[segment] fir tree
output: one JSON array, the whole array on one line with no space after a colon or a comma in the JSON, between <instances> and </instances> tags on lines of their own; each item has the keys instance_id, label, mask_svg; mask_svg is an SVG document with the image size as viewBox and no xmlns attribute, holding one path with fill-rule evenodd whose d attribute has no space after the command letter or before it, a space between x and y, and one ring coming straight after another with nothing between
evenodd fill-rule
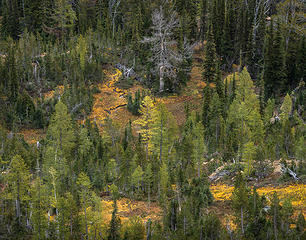
<instances>
[{"instance_id":1,"label":"fir tree","mask_svg":"<svg viewBox=\"0 0 306 240\"><path fill-rule=\"evenodd\" d=\"M208 37L207 42L205 46L204 53L203 72L203 82L204 80L207 84L214 83L215 83L215 79L217 70L217 63L216 46L214 40L212 29L212 26L210 25L208 33Z\"/></svg>"},{"instance_id":2,"label":"fir tree","mask_svg":"<svg viewBox=\"0 0 306 240\"><path fill-rule=\"evenodd\" d=\"M119 217L117 213L118 209L117 208L117 203L115 199L112 215L108 232L108 240L119 240L121 239L120 234L121 222Z\"/></svg>"}]
</instances>

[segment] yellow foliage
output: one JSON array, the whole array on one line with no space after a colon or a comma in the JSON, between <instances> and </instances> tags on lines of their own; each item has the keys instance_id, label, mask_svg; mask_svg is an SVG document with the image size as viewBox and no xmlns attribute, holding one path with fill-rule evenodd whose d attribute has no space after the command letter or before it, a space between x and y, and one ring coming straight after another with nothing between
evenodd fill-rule
<instances>
[{"instance_id":1,"label":"yellow foliage","mask_svg":"<svg viewBox=\"0 0 306 240\"><path fill-rule=\"evenodd\" d=\"M44 94L44 98L47 99L52 98L54 95L56 91L61 95L62 95L64 91L64 87L63 85L59 85L55 90L52 90Z\"/></svg>"},{"instance_id":2,"label":"yellow foliage","mask_svg":"<svg viewBox=\"0 0 306 240\"><path fill-rule=\"evenodd\" d=\"M25 141L30 144L36 144L40 139L44 138L45 134L43 130L41 129L23 129L18 133L22 135L23 135Z\"/></svg>"},{"instance_id":3,"label":"yellow foliage","mask_svg":"<svg viewBox=\"0 0 306 240\"><path fill-rule=\"evenodd\" d=\"M306 217L306 185L304 184L293 184L295 185L281 186L277 187L269 186L258 188L257 191L259 195L265 195L269 201L271 200L274 193L275 192L276 192L281 202L281 205L284 199L289 198L291 201L293 207L297 210L301 210ZM234 187L223 184L220 184L216 185L211 185L210 189L216 201L229 201L231 197Z\"/></svg>"},{"instance_id":4,"label":"yellow foliage","mask_svg":"<svg viewBox=\"0 0 306 240\"><path fill-rule=\"evenodd\" d=\"M147 202L141 201L133 201L127 198L123 198L118 200L117 199L118 215L123 223L127 222L131 217L135 216L139 216L141 220L142 220L144 224L149 218L153 221L158 220L160 220L162 216L162 209L155 202L151 202L149 210ZM101 209L102 207L102 213L103 223L104 221L106 225L109 223L111 219L113 208L113 201L108 199L103 199Z\"/></svg>"}]
</instances>

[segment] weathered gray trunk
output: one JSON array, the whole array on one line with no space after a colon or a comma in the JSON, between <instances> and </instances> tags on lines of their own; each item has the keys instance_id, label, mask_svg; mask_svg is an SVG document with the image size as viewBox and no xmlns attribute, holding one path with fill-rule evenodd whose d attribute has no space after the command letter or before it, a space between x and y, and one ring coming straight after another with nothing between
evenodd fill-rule
<instances>
[{"instance_id":1,"label":"weathered gray trunk","mask_svg":"<svg viewBox=\"0 0 306 240\"><path fill-rule=\"evenodd\" d=\"M160 66L159 70L160 74L160 83L159 92L163 92L164 90L164 77L163 66Z\"/></svg>"}]
</instances>

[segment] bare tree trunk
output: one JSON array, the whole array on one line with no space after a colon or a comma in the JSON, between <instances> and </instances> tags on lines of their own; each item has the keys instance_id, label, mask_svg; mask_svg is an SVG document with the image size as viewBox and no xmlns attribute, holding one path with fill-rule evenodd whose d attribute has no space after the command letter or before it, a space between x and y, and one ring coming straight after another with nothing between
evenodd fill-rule
<instances>
[{"instance_id":1,"label":"bare tree trunk","mask_svg":"<svg viewBox=\"0 0 306 240\"><path fill-rule=\"evenodd\" d=\"M159 71L160 69L159 73L160 71L160 83L159 92L163 92L164 90L164 77L163 66L160 66Z\"/></svg>"}]
</instances>

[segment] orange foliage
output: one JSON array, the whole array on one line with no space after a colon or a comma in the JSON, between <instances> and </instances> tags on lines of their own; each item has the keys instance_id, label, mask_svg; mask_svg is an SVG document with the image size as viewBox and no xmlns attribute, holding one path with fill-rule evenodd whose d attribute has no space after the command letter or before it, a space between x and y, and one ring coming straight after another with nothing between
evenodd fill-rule
<instances>
[{"instance_id":1,"label":"orange foliage","mask_svg":"<svg viewBox=\"0 0 306 240\"><path fill-rule=\"evenodd\" d=\"M51 91L45 93L44 96L45 99L48 99L53 97L55 92L58 91L59 94L62 95L64 91L64 87L63 85L59 85L55 90L51 90Z\"/></svg>"},{"instance_id":2,"label":"orange foliage","mask_svg":"<svg viewBox=\"0 0 306 240\"><path fill-rule=\"evenodd\" d=\"M148 207L148 203L143 201L134 201L127 198L123 198L117 201L118 210L118 214L122 222L126 222L130 218L134 216L139 216L144 223L150 218L152 221L159 220L160 220L162 216L162 209L158 206L156 202L151 202L150 207L149 209ZM102 212L103 222L109 223L110 222L113 209L113 201L109 199L102 199Z\"/></svg>"},{"instance_id":3,"label":"orange foliage","mask_svg":"<svg viewBox=\"0 0 306 240\"><path fill-rule=\"evenodd\" d=\"M272 198L274 192L276 192L281 202L288 197L291 201L292 205L296 210L295 215L296 215L298 211L302 211L305 217L306 215L306 184L293 184L295 185L281 186L275 187L271 186L261 187L257 189L258 195L265 195L269 202ZM230 200L234 187L223 184L216 185L211 185L210 189L216 201L226 201Z\"/></svg>"},{"instance_id":4,"label":"orange foliage","mask_svg":"<svg viewBox=\"0 0 306 240\"><path fill-rule=\"evenodd\" d=\"M41 129L23 129L18 133L22 135L23 135L25 141L29 144L36 144L37 142L45 137L45 132Z\"/></svg>"}]
</instances>

